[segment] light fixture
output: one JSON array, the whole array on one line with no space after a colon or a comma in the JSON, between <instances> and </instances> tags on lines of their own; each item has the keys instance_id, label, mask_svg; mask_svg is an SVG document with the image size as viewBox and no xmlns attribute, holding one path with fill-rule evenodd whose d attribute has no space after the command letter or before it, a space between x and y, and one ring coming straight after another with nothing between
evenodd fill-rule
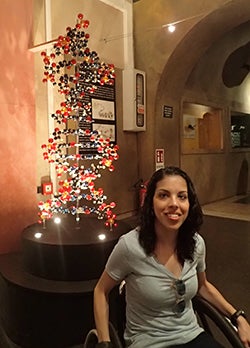
<instances>
[{"instance_id":1,"label":"light fixture","mask_svg":"<svg viewBox=\"0 0 250 348\"><path fill-rule=\"evenodd\" d=\"M103 241L104 240L106 239L106 235L104 234L99 234L98 236L99 240Z\"/></svg>"},{"instance_id":2,"label":"light fixture","mask_svg":"<svg viewBox=\"0 0 250 348\"><path fill-rule=\"evenodd\" d=\"M56 224L60 224L61 222L61 218L59 217L55 217L54 220L55 225Z\"/></svg>"},{"instance_id":3,"label":"light fixture","mask_svg":"<svg viewBox=\"0 0 250 348\"><path fill-rule=\"evenodd\" d=\"M167 26L169 32L173 33L175 31L176 27L175 25L171 24Z\"/></svg>"},{"instance_id":4,"label":"light fixture","mask_svg":"<svg viewBox=\"0 0 250 348\"><path fill-rule=\"evenodd\" d=\"M206 16L210 13L203 12L202 13L192 16L186 18L173 22L172 22L162 25L162 28L167 28L169 32L173 33L174 32L176 28L176 24L177 24L193 19L207 15ZM228 0L220 6L211 10L211 12L218 8L227 4L233 1L234 0Z\"/></svg>"},{"instance_id":5,"label":"light fixture","mask_svg":"<svg viewBox=\"0 0 250 348\"><path fill-rule=\"evenodd\" d=\"M177 24L193 19L199 17L201 17L207 13L204 12L202 13L200 13L200 14L189 17L173 22L162 25L162 28L167 28L169 32L173 33L175 31L176 27Z\"/></svg>"},{"instance_id":6,"label":"light fixture","mask_svg":"<svg viewBox=\"0 0 250 348\"><path fill-rule=\"evenodd\" d=\"M42 233L38 232L37 231L34 235L34 236L36 239L40 239L42 237Z\"/></svg>"}]
</instances>

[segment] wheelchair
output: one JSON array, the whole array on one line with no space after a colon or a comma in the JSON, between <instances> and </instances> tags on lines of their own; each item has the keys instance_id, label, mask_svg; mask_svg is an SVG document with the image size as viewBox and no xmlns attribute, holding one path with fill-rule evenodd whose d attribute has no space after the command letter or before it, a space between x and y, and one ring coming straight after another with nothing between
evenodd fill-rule
<instances>
[{"instance_id":1,"label":"wheelchair","mask_svg":"<svg viewBox=\"0 0 250 348\"><path fill-rule=\"evenodd\" d=\"M226 348L244 348L244 346L240 339L237 333L237 329L232 325L229 319L222 314L210 303L206 300L199 296L197 296L192 300L193 304L193 307L197 316L199 324L203 327L206 332L207 332L215 338ZM121 316L119 319L120 323L117 324L110 322L109 323L110 338L114 348L124 348L123 333L124 328L125 324L125 300L122 298L122 302L118 304L119 308ZM98 341L97 333L96 329L93 329L88 332L84 342L83 348L95 348L95 346Z\"/></svg>"}]
</instances>

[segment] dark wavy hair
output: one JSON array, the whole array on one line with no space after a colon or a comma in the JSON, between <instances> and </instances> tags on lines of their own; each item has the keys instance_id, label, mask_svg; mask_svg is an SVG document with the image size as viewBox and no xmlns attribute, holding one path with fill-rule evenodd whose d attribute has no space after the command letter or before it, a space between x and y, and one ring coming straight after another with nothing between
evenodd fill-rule
<instances>
[{"instance_id":1,"label":"dark wavy hair","mask_svg":"<svg viewBox=\"0 0 250 348\"><path fill-rule=\"evenodd\" d=\"M147 190L143 206L142 205L140 220L139 241L146 253L148 255L152 254L155 248L156 240L156 236L154 224L155 222L155 216L153 212L153 199L155 192L157 183L166 176L179 175L187 182L188 196L189 203L190 205L188 215L178 232L176 252L179 260L182 264L186 260L193 260L195 245L195 241L194 237L195 233L199 231L203 221L203 214L192 182L188 175L184 171L177 167L169 166L158 170L153 174L147 186Z\"/></svg>"}]
</instances>

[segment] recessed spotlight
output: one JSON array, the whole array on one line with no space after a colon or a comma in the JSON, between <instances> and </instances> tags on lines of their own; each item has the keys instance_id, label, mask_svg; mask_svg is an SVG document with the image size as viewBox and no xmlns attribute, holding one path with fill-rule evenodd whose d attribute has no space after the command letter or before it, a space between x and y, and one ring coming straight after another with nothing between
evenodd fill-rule
<instances>
[{"instance_id":1,"label":"recessed spotlight","mask_svg":"<svg viewBox=\"0 0 250 348\"><path fill-rule=\"evenodd\" d=\"M175 25L169 24L171 25L166 26L168 27L168 31L172 33L174 32L176 28Z\"/></svg>"},{"instance_id":2,"label":"recessed spotlight","mask_svg":"<svg viewBox=\"0 0 250 348\"><path fill-rule=\"evenodd\" d=\"M61 223L61 218L57 217L54 219L54 223L59 224Z\"/></svg>"},{"instance_id":3,"label":"recessed spotlight","mask_svg":"<svg viewBox=\"0 0 250 348\"><path fill-rule=\"evenodd\" d=\"M106 235L104 234L99 234L98 236L99 240L103 241L104 240L106 239Z\"/></svg>"},{"instance_id":4,"label":"recessed spotlight","mask_svg":"<svg viewBox=\"0 0 250 348\"><path fill-rule=\"evenodd\" d=\"M36 239L40 239L42 237L42 233L38 232L34 234L34 236Z\"/></svg>"}]
</instances>

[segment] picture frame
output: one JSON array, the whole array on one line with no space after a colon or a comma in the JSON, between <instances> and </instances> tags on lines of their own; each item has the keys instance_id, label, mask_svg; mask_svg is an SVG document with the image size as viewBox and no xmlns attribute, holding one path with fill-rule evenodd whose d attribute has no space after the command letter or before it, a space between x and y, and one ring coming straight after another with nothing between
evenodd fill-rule
<instances>
[{"instance_id":1,"label":"picture frame","mask_svg":"<svg viewBox=\"0 0 250 348\"><path fill-rule=\"evenodd\" d=\"M106 100L102 99L93 98L91 99L92 109L92 116L93 120L108 121L108 122L113 121L115 121L115 102L110 100Z\"/></svg>"},{"instance_id":2,"label":"picture frame","mask_svg":"<svg viewBox=\"0 0 250 348\"><path fill-rule=\"evenodd\" d=\"M92 127L93 131L99 131L102 136L106 139L110 139L110 142L116 143L116 129L115 124L107 123L100 123L96 122L92 124Z\"/></svg>"}]
</instances>

